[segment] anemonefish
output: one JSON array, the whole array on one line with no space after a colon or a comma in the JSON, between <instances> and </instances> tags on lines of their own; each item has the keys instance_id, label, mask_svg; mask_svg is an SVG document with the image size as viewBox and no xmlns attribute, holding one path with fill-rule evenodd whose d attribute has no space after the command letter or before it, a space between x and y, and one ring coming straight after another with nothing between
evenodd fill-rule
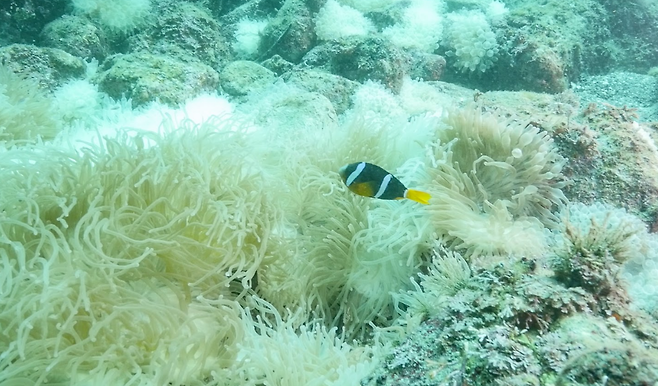
<instances>
[{"instance_id":1,"label":"anemonefish","mask_svg":"<svg viewBox=\"0 0 658 386\"><path fill-rule=\"evenodd\" d=\"M389 200L396 200L406 198L424 204L428 204L431 197L428 193L412 189L408 189L394 176L382 168L376 165L364 162L356 162L344 166L338 171L349 190L359 195L363 196Z\"/></svg>"}]
</instances>

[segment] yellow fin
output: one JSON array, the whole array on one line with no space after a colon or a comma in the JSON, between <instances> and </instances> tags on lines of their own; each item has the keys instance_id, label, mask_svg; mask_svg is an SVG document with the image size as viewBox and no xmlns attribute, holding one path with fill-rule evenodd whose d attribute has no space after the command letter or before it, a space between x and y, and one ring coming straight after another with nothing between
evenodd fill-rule
<instances>
[{"instance_id":1,"label":"yellow fin","mask_svg":"<svg viewBox=\"0 0 658 386\"><path fill-rule=\"evenodd\" d=\"M411 189L407 189L406 194L405 192L405 197L409 199L425 205L429 204L429 200L432 196L430 194L425 192Z\"/></svg>"}]
</instances>

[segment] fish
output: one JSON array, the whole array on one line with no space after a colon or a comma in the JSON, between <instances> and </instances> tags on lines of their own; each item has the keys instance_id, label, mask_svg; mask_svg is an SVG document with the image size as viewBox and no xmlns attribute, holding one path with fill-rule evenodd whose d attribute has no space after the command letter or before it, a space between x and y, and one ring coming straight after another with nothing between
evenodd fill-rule
<instances>
[{"instance_id":1,"label":"fish","mask_svg":"<svg viewBox=\"0 0 658 386\"><path fill-rule=\"evenodd\" d=\"M365 162L357 162L346 165L339 169L339 173L345 184L351 192L362 196L388 200L392 200L409 199L425 205L429 204L431 194L421 191L407 188L401 181L384 169L376 165Z\"/></svg>"}]
</instances>

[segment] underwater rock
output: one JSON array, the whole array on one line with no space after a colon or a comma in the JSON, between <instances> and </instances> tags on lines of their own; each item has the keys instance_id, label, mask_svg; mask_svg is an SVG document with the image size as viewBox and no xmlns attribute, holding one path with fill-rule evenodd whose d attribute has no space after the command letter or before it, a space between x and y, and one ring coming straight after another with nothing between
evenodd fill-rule
<instances>
[{"instance_id":1,"label":"underwater rock","mask_svg":"<svg viewBox=\"0 0 658 386\"><path fill-rule=\"evenodd\" d=\"M658 39L658 4L653 1L644 0L629 2L617 0L600 0L601 5L608 11L608 16L605 20L612 39L607 45L607 56L611 67L632 72L643 73L658 62L658 51L655 44Z\"/></svg>"},{"instance_id":2,"label":"underwater rock","mask_svg":"<svg viewBox=\"0 0 658 386\"><path fill-rule=\"evenodd\" d=\"M352 48L340 52L335 59L335 69L337 74L359 82L364 82L368 80L372 80L380 82L392 91L397 92L400 90L408 61L408 56L403 50L399 49L382 38L374 37L365 39Z\"/></svg>"},{"instance_id":3,"label":"underwater rock","mask_svg":"<svg viewBox=\"0 0 658 386\"><path fill-rule=\"evenodd\" d=\"M111 56L105 61L99 70L97 81L100 89L115 99L124 97L132 99L133 106L139 106L157 100L165 104L176 105L203 92L215 91L219 84L219 74L209 66L197 61L184 62L168 56L143 53L139 53Z\"/></svg>"},{"instance_id":4,"label":"underwater rock","mask_svg":"<svg viewBox=\"0 0 658 386\"><path fill-rule=\"evenodd\" d=\"M444 256L435 255L434 262L428 275L421 274L420 291L401 295L400 300L411 308L407 310L424 312L428 318L414 331L388 352L378 369L363 381L365 385L434 385L439 384L500 385L583 385L604 384L609 385L654 384L658 379L656 324L641 313L634 313L622 321L616 314L608 315L597 306L593 295L579 287L566 288L535 261L526 260L508 261L483 269L471 264L472 275L460 275L454 265L443 263L456 255L448 253Z\"/></svg>"},{"instance_id":5,"label":"underwater rock","mask_svg":"<svg viewBox=\"0 0 658 386\"><path fill-rule=\"evenodd\" d=\"M543 357L542 363L556 372L548 371L543 375L544 380L559 386L596 385L645 385L655 384L658 380L658 353L654 340L651 344L647 339L641 340L612 317L605 320L586 315L578 314L567 318L559 324L555 330L537 340L539 349L537 353Z\"/></svg>"},{"instance_id":6,"label":"underwater rock","mask_svg":"<svg viewBox=\"0 0 658 386\"><path fill-rule=\"evenodd\" d=\"M658 150L655 144L655 131L650 124L638 122L639 118L634 108L607 105L601 108L594 103L582 108L580 114L556 128L555 139L562 152L570 160L565 167L565 173L573 182L564 188L565 196L585 203L590 203L597 200L623 207L648 222L654 222L658 215L658 178L655 172L658 167Z\"/></svg>"},{"instance_id":7,"label":"underwater rock","mask_svg":"<svg viewBox=\"0 0 658 386\"><path fill-rule=\"evenodd\" d=\"M160 14L154 24L128 39L130 51L143 51L171 56L183 61L201 61L217 70L225 65L230 59L230 51L223 37L220 33L220 25L205 8L192 4L184 2L180 3L171 3L159 10Z\"/></svg>"},{"instance_id":8,"label":"underwater rock","mask_svg":"<svg viewBox=\"0 0 658 386\"><path fill-rule=\"evenodd\" d=\"M289 83L300 87L311 92L317 92L323 95L331 101L337 113L340 114L344 112L350 107L351 103L350 98L356 89L358 84L342 77L321 71L309 69L303 69L284 74L283 79Z\"/></svg>"},{"instance_id":9,"label":"underwater rock","mask_svg":"<svg viewBox=\"0 0 658 386\"><path fill-rule=\"evenodd\" d=\"M277 87L273 85L261 92L253 93L248 96L247 102L240 106L240 110L249 113L251 121L255 124L262 127L279 127L285 130L335 130L339 121L332 103L324 96L317 92L309 92L301 90L293 86Z\"/></svg>"},{"instance_id":10,"label":"underwater rock","mask_svg":"<svg viewBox=\"0 0 658 386\"><path fill-rule=\"evenodd\" d=\"M64 15L64 16L46 25L40 35L41 43L46 46L60 49L80 58L89 59L94 58L101 61L108 55L109 47L108 49L105 33L87 19L79 16Z\"/></svg>"},{"instance_id":11,"label":"underwater rock","mask_svg":"<svg viewBox=\"0 0 658 386\"><path fill-rule=\"evenodd\" d=\"M416 52L412 54L412 63L411 63L408 75L413 79L418 79L426 81L436 81L441 80L446 66L446 59L439 55Z\"/></svg>"},{"instance_id":12,"label":"underwater rock","mask_svg":"<svg viewBox=\"0 0 658 386\"><path fill-rule=\"evenodd\" d=\"M599 71L610 64L605 57L610 55L606 46L610 36L607 23L608 14L598 2L591 0L576 3L551 0L540 6L533 2L504 3L511 8L503 23L492 27L498 44L497 59L486 71L486 76L476 73L466 75L448 67L445 80L463 83L469 87L488 90L521 90L551 93L558 93L567 89L572 81L576 81L581 73L594 70ZM446 49L439 48L439 53Z\"/></svg>"},{"instance_id":13,"label":"underwater rock","mask_svg":"<svg viewBox=\"0 0 658 386\"><path fill-rule=\"evenodd\" d=\"M315 33L313 29L313 23L311 10L304 0L287 0L269 23L265 29L261 43L260 50L264 59L276 54L291 62L295 63L299 62L306 52L310 50L315 43Z\"/></svg>"},{"instance_id":14,"label":"underwater rock","mask_svg":"<svg viewBox=\"0 0 658 386\"><path fill-rule=\"evenodd\" d=\"M51 90L72 78L78 78L84 75L86 66L83 60L68 53L62 50L54 48L43 48L32 45L20 44L11 44L10 46L0 47L0 63L5 65L14 72L33 79L37 81L40 87Z\"/></svg>"},{"instance_id":15,"label":"underwater rock","mask_svg":"<svg viewBox=\"0 0 658 386\"><path fill-rule=\"evenodd\" d=\"M5 0L0 3L0 46L12 43L24 43L29 44L37 41L42 28L48 23L56 19L60 16L65 13L69 0Z\"/></svg>"},{"instance_id":16,"label":"underwater rock","mask_svg":"<svg viewBox=\"0 0 658 386\"><path fill-rule=\"evenodd\" d=\"M275 55L267 59L261 63L261 65L273 72L278 76L282 75L284 73L292 70L295 66L294 64L283 59L280 55Z\"/></svg>"},{"instance_id":17,"label":"underwater rock","mask_svg":"<svg viewBox=\"0 0 658 386\"><path fill-rule=\"evenodd\" d=\"M221 84L223 91L232 96L243 96L255 90L264 88L274 82L276 76L270 70L254 62L239 60L231 63L224 68L220 74Z\"/></svg>"}]
</instances>

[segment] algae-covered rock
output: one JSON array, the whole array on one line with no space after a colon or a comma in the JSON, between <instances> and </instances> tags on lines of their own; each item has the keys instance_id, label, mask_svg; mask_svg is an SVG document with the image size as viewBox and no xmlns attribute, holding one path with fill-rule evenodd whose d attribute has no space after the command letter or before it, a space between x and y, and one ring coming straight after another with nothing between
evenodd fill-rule
<instances>
[{"instance_id":1,"label":"algae-covered rock","mask_svg":"<svg viewBox=\"0 0 658 386\"><path fill-rule=\"evenodd\" d=\"M42 44L49 47L60 49L78 57L88 59L94 58L99 60L103 60L107 56L109 48L108 49L105 33L87 19L79 16L65 15L46 25L42 31L40 37Z\"/></svg>"},{"instance_id":2,"label":"algae-covered rock","mask_svg":"<svg viewBox=\"0 0 658 386\"><path fill-rule=\"evenodd\" d=\"M4 64L15 73L28 77L37 81L40 87L51 90L72 78L78 78L84 75L86 67L83 60L68 53L62 50L54 48L45 48L24 44L11 44L11 45L0 48L0 63Z\"/></svg>"},{"instance_id":3,"label":"algae-covered rock","mask_svg":"<svg viewBox=\"0 0 658 386\"><path fill-rule=\"evenodd\" d=\"M273 72L262 66L254 62L248 61L234 61L225 67L220 74L222 90L232 96L242 96L246 95L250 92L258 89L262 89L274 82L275 76Z\"/></svg>"},{"instance_id":4,"label":"algae-covered rock","mask_svg":"<svg viewBox=\"0 0 658 386\"><path fill-rule=\"evenodd\" d=\"M268 24L263 33L260 51L264 57L268 57L272 55L277 54L285 59L294 63L299 62L306 52L310 50L315 43L315 33L313 29L312 14L311 8L307 2L302 0L286 0L272 20Z\"/></svg>"},{"instance_id":5,"label":"algae-covered rock","mask_svg":"<svg viewBox=\"0 0 658 386\"><path fill-rule=\"evenodd\" d=\"M42 0L37 2L33 1L17 0L5 0L0 3L0 46L12 43L33 43L37 40L43 26L65 13L68 0Z\"/></svg>"},{"instance_id":6,"label":"algae-covered rock","mask_svg":"<svg viewBox=\"0 0 658 386\"><path fill-rule=\"evenodd\" d=\"M100 89L112 97L118 99L123 97L130 98L135 106L141 105L157 100L170 105L176 105L203 92L215 91L219 83L219 76L217 72L207 65L197 61L183 62L174 58L166 56L146 53L136 53L134 54L118 55L110 57L103 63L97 78Z\"/></svg>"},{"instance_id":7,"label":"algae-covered rock","mask_svg":"<svg viewBox=\"0 0 658 386\"><path fill-rule=\"evenodd\" d=\"M336 73L348 79L363 82L370 80L378 81L383 84L392 91L396 92L400 90L407 65L408 55L382 38L366 38L353 47L342 51L335 58L335 67Z\"/></svg>"},{"instance_id":8,"label":"algae-covered rock","mask_svg":"<svg viewBox=\"0 0 658 386\"><path fill-rule=\"evenodd\" d=\"M308 91L320 93L331 101L337 113L343 113L351 106L350 97L356 89L358 84L354 82L339 76L321 71L307 69L303 70L293 71L286 74L283 77L288 83L296 85Z\"/></svg>"},{"instance_id":9,"label":"algae-covered rock","mask_svg":"<svg viewBox=\"0 0 658 386\"><path fill-rule=\"evenodd\" d=\"M199 61L217 70L227 64L230 59L230 52L223 37L220 33L220 23L213 18L208 10L203 7L187 2L172 2L158 10L159 14L153 24L128 39L131 51L145 51L150 53L166 55L176 58L182 61Z\"/></svg>"}]
</instances>

